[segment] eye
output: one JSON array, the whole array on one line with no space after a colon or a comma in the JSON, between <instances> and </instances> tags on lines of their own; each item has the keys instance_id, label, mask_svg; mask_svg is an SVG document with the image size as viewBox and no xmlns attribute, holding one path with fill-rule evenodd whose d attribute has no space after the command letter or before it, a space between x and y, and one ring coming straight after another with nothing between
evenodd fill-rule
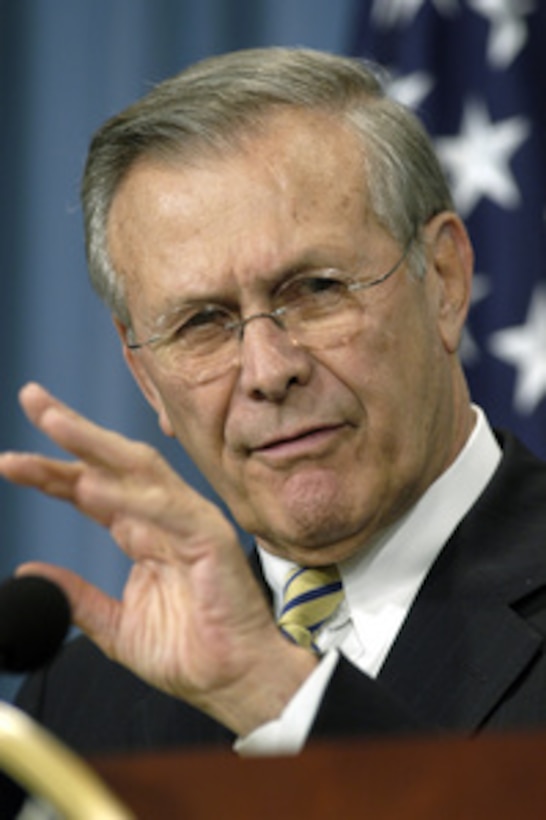
<instances>
[{"instance_id":1,"label":"eye","mask_svg":"<svg viewBox=\"0 0 546 820\"><path fill-rule=\"evenodd\" d=\"M334 271L329 270L312 275L300 276L291 280L282 290L279 294L279 301L289 307L294 307L304 309L311 309L332 308L346 297L348 292L348 283L342 276Z\"/></svg>"},{"instance_id":2,"label":"eye","mask_svg":"<svg viewBox=\"0 0 546 820\"><path fill-rule=\"evenodd\" d=\"M232 318L228 310L216 305L207 305L196 310L188 311L178 317L166 335L165 339L168 344L181 343L188 346L213 341L225 333Z\"/></svg>"}]
</instances>

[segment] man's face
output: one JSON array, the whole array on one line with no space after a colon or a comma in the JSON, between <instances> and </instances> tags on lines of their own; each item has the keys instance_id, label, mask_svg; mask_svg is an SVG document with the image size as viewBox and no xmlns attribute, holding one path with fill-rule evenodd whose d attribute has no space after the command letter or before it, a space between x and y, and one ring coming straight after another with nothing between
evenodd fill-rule
<instances>
[{"instance_id":1,"label":"man's face","mask_svg":"<svg viewBox=\"0 0 546 820\"><path fill-rule=\"evenodd\" d=\"M361 330L349 343L318 351L293 344L286 332L269 319L257 319L246 325L239 363L211 382L189 385L179 370L166 368L152 347L126 353L131 368L159 416L163 431L177 438L230 507L237 520L269 550L307 564L322 564L348 557L406 509L453 459L469 430L468 404L454 355L464 308L448 309L467 285L468 271L451 275L450 282L467 283L447 286L446 266L459 264L462 229L453 216L438 217L426 227L429 265L423 280L410 276L406 262L384 283L361 294ZM368 208L361 150L354 134L325 116L291 112L274 115L266 132L248 139L240 151L187 166L143 161L132 169L117 194L110 214L109 241L114 264L125 278L128 304L138 339L150 336L158 317L194 300L226 305L246 316L271 309L271 296L294 271L332 268L367 279L377 278L395 264L403 250L377 222Z\"/></svg>"}]
</instances>

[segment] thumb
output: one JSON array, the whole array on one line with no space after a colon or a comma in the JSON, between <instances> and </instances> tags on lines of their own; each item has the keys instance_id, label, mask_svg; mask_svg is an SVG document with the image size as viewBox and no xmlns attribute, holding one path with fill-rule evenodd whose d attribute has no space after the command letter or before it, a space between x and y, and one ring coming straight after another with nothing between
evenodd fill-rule
<instances>
[{"instance_id":1,"label":"thumb","mask_svg":"<svg viewBox=\"0 0 546 820\"><path fill-rule=\"evenodd\" d=\"M18 578L27 575L37 575L47 579L58 585L64 592L70 605L72 622L90 637L107 655L111 655L119 617L120 602L108 595L76 573L63 567L41 562L28 562L18 567L15 574Z\"/></svg>"}]
</instances>

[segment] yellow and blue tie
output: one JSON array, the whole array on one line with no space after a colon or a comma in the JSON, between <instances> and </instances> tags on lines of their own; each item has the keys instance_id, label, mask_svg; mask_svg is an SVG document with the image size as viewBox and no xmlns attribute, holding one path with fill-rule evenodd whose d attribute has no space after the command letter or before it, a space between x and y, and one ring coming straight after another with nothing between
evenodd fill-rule
<instances>
[{"instance_id":1,"label":"yellow and blue tie","mask_svg":"<svg viewBox=\"0 0 546 820\"><path fill-rule=\"evenodd\" d=\"M343 590L341 581L337 568L333 565L319 568L297 567L289 572L283 591L283 603L278 622L281 631L293 642L317 652L315 637L324 623L334 612L342 600Z\"/></svg>"}]
</instances>

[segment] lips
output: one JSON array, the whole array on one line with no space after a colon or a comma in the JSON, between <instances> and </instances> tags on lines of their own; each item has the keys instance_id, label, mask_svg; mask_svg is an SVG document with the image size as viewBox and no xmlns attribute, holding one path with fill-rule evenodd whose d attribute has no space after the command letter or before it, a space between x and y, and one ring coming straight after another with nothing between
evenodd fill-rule
<instances>
[{"instance_id":1,"label":"lips","mask_svg":"<svg viewBox=\"0 0 546 820\"><path fill-rule=\"evenodd\" d=\"M293 431L278 435L252 447L250 451L254 454L270 457L278 457L282 458L306 455L311 455L316 451L321 449L331 441L345 425L341 424L324 424Z\"/></svg>"}]
</instances>

